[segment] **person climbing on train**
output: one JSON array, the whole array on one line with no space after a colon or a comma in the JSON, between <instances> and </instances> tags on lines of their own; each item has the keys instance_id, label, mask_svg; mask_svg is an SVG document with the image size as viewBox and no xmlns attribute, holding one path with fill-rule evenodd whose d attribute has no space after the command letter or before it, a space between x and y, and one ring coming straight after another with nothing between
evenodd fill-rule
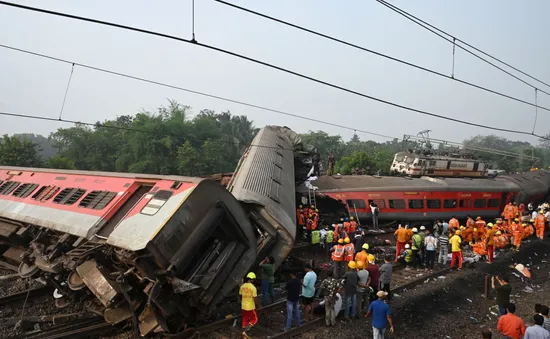
<instances>
[{"instance_id":1,"label":"person climbing on train","mask_svg":"<svg viewBox=\"0 0 550 339\"><path fill-rule=\"evenodd\" d=\"M348 235L350 238L354 238L357 228L357 223L352 215L350 218L350 223Z\"/></svg>"},{"instance_id":2,"label":"person climbing on train","mask_svg":"<svg viewBox=\"0 0 550 339\"><path fill-rule=\"evenodd\" d=\"M494 255L495 235L495 231L493 223L488 223L487 225L488 229L485 235L485 241L487 248L487 255L488 263L491 264L493 263Z\"/></svg>"},{"instance_id":3,"label":"person climbing on train","mask_svg":"<svg viewBox=\"0 0 550 339\"><path fill-rule=\"evenodd\" d=\"M408 235L408 231L406 227L404 229L400 224L398 228L395 232L394 235L396 238L396 249L395 262L397 262L401 254L409 240Z\"/></svg>"},{"instance_id":4,"label":"person climbing on train","mask_svg":"<svg viewBox=\"0 0 550 339\"><path fill-rule=\"evenodd\" d=\"M535 225L536 233L537 237L541 240L543 240L544 234L544 230L546 223L547 220L541 210L541 214L540 212L535 219Z\"/></svg>"},{"instance_id":5,"label":"person climbing on train","mask_svg":"<svg viewBox=\"0 0 550 339\"><path fill-rule=\"evenodd\" d=\"M256 304L258 303L257 296L257 290L253 283L256 278L255 273L249 272L246 276L244 280L244 284L240 286L239 293L241 297L241 308L243 337L249 338L247 333L253 326L257 324L258 319L256 311Z\"/></svg>"},{"instance_id":6,"label":"person climbing on train","mask_svg":"<svg viewBox=\"0 0 550 339\"><path fill-rule=\"evenodd\" d=\"M451 248L452 254L450 266L452 268L454 267L455 261L457 261L458 269L461 270L463 261L462 252L461 245L462 247L462 239L460 238L460 234L461 234L460 230L457 230L453 236L450 239Z\"/></svg>"},{"instance_id":7,"label":"person climbing on train","mask_svg":"<svg viewBox=\"0 0 550 339\"><path fill-rule=\"evenodd\" d=\"M420 262L419 252L422 247L422 239L420 235L418 234L418 230L415 226L412 230L413 234L412 239L412 244L411 248L413 252L413 262L412 264L413 268L418 269Z\"/></svg>"},{"instance_id":8,"label":"person climbing on train","mask_svg":"<svg viewBox=\"0 0 550 339\"><path fill-rule=\"evenodd\" d=\"M511 226L512 221L515 216L514 209L512 202L509 202L505 207L503 212L502 215L507 221L509 226L510 224Z\"/></svg>"},{"instance_id":9,"label":"person climbing on train","mask_svg":"<svg viewBox=\"0 0 550 339\"><path fill-rule=\"evenodd\" d=\"M331 251L332 255L331 257L333 261L333 264L334 278L338 279L339 278L343 275L344 269L344 254L345 250L344 245L344 239L340 238L330 251Z\"/></svg>"},{"instance_id":10,"label":"person climbing on train","mask_svg":"<svg viewBox=\"0 0 550 339\"><path fill-rule=\"evenodd\" d=\"M459 223L458 219L454 216L452 216L448 223L448 231L450 234L454 232L459 229L460 224Z\"/></svg>"},{"instance_id":11,"label":"person climbing on train","mask_svg":"<svg viewBox=\"0 0 550 339\"><path fill-rule=\"evenodd\" d=\"M345 245L344 246L344 260L346 267L348 263L354 260L355 254L355 248L353 242L352 244L349 237L346 237L344 240Z\"/></svg>"}]
</instances>

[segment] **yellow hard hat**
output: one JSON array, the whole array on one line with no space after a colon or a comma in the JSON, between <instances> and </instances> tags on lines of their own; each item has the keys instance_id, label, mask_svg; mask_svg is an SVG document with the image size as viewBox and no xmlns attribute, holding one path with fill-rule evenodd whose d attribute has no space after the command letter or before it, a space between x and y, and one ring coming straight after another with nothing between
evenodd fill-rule
<instances>
[{"instance_id":1,"label":"yellow hard hat","mask_svg":"<svg viewBox=\"0 0 550 339\"><path fill-rule=\"evenodd\" d=\"M365 267L365 265L363 261L360 261L356 262L356 267L359 269L361 269Z\"/></svg>"},{"instance_id":2,"label":"yellow hard hat","mask_svg":"<svg viewBox=\"0 0 550 339\"><path fill-rule=\"evenodd\" d=\"M476 228L473 229L475 233L476 232L479 230Z\"/></svg>"},{"instance_id":3,"label":"yellow hard hat","mask_svg":"<svg viewBox=\"0 0 550 339\"><path fill-rule=\"evenodd\" d=\"M488 227L492 227L495 225L492 223L488 223L487 225Z\"/></svg>"},{"instance_id":4,"label":"yellow hard hat","mask_svg":"<svg viewBox=\"0 0 550 339\"><path fill-rule=\"evenodd\" d=\"M353 221L354 219L353 215L351 218L350 216L350 220Z\"/></svg>"},{"instance_id":5,"label":"yellow hard hat","mask_svg":"<svg viewBox=\"0 0 550 339\"><path fill-rule=\"evenodd\" d=\"M344 243L344 239L340 238L339 240L338 238L338 243L341 244L342 244Z\"/></svg>"},{"instance_id":6,"label":"yellow hard hat","mask_svg":"<svg viewBox=\"0 0 550 339\"><path fill-rule=\"evenodd\" d=\"M348 263L348 267L352 269L355 269L356 267L356 263L355 261L351 261Z\"/></svg>"},{"instance_id":7,"label":"yellow hard hat","mask_svg":"<svg viewBox=\"0 0 550 339\"><path fill-rule=\"evenodd\" d=\"M533 219L530 220L531 224L532 223L536 221Z\"/></svg>"},{"instance_id":8,"label":"yellow hard hat","mask_svg":"<svg viewBox=\"0 0 550 339\"><path fill-rule=\"evenodd\" d=\"M368 250L369 249L369 245L366 243L365 242L362 246L362 249Z\"/></svg>"},{"instance_id":9,"label":"yellow hard hat","mask_svg":"<svg viewBox=\"0 0 550 339\"><path fill-rule=\"evenodd\" d=\"M374 263L375 261L375 256L372 254L368 254L367 258L369 262L370 263Z\"/></svg>"},{"instance_id":10,"label":"yellow hard hat","mask_svg":"<svg viewBox=\"0 0 550 339\"><path fill-rule=\"evenodd\" d=\"M528 225L525 223L523 223L522 226L525 227Z\"/></svg>"},{"instance_id":11,"label":"yellow hard hat","mask_svg":"<svg viewBox=\"0 0 550 339\"><path fill-rule=\"evenodd\" d=\"M544 210L540 210L539 212L540 214L544 214Z\"/></svg>"},{"instance_id":12,"label":"yellow hard hat","mask_svg":"<svg viewBox=\"0 0 550 339\"><path fill-rule=\"evenodd\" d=\"M460 228L461 230L465 229L465 226L461 225Z\"/></svg>"},{"instance_id":13,"label":"yellow hard hat","mask_svg":"<svg viewBox=\"0 0 550 339\"><path fill-rule=\"evenodd\" d=\"M254 272L249 272L246 277L247 278L252 279L256 279L256 276Z\"/></svg>"},{"instance_id":14,"label":"yellow hard hat","mask_svg":"<svg viewBox=\"0 0 550 339\"><path fill-rule=\"evenodd\" d=\"M301 205L299 205L299 208L302 209L304 207Z\"/></svg>"},{"instance_id":15,"label":"yellow hard hat","mask_svg":"<svg viewBox=\"0 0 550 339\"><path fill-rule=\"evenodd\" d=\"M318 213L320 211L318 209L314 209L316 210L314 211Z\"/></svg>"},{"instance_id":16,"label":"yellow hard hat","mask_svg":"<svg viewBox=\"0 0 550 339\"><path fill-rule=\"evenodd\" d=\"M496 235L500 235L503 233L501 231L497 231L496 234Z\"/></svg>"},{"instance_id":17,"label":"yellow hard hat","mask_svg":"<svg viewBox=\"0 0 550 339\"><path fill-rule=\"evenodd\" d=\"M315 205L311 205L311 208L314 209L315 207Z\"/></svg>"},{"instance_id":18,"label":"yellow hard hat","mask_svg":"<svg viewBox=\"0 0 550 339\"><path fill-rule=\"evenodd\" d=\"M456 230L455 233L455 235L460 235L461 233L461 231L460 230ZM474 230L476 230L475 228Z\"/></svg>"},{"instance_id":19,"label":"yellow hard hat","mask_svg":"<svg viewBox=\"0 0 550 339\"><path fill-rule=\"evenodd\" d=\"M497 225L498 224L502 223L502 220L498 219L500 220L496 220Z\"/></svg>"},{"instance_id":20,"label":"yellow hard hat","mask_svg":"<svg viewBox=\"0 0 550 339\"><path fill-rule=\"evenodd\" d=\"M518 222L519 220L519 218L515 218L514 221Z\"/></svg>"},{"instance_id":21,"label":"yellow hard hat","mask_svg":"<svg viewBox=\"0 0 550 339\"><path fill-rule=\"evenodd\" d=\"M345 243L350 243L350 239L351 238L347 237L344 239Z\"/></svg>"}]
</instances>

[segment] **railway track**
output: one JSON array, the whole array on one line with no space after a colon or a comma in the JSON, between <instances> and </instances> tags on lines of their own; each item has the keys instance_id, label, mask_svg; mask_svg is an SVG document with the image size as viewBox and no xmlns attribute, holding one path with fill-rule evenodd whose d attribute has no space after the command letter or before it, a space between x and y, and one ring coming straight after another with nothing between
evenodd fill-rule
<instances>
[{"instance_id":1,"label":"railway track","mask_svg":"<svg viewBox=\"0 0 550 339\"><path fill-rule=\"evenodd\" d=\"M307 323L305 323L300 326L284 332L280 332L280 329L274 329L262 324L257 325L255 329L260 334L253 337L255 338L268 339L283 339L292 338L315 329L324 325L324 317L318 317ZM196 329L201 336L207 334L215 334L217 338L228 338L228 336L217 332L223 330L232 334L230 337L240 337L241 333L239 324L240 314L233 317L209 324ZM392 293L401 293L414 287L424 283L428 279L447 274L451 268L444 268L424 275L416 279L411 280L392 289ZM286 299L275 302L267 306L257 309L258 314L260 319L262 319L262 314L283 310L286 306ZM395 266L399 270L403 269L403 265Z\"/></svg>"},{"instance_id":2,"label":"railway track","mask_svg":"<svg viewBox=\"0 0 550 339\"><path fill-rule=\"evenodd\" d=\"M23 303L26 299L31 300L31 299L46 295L53 291L53 287L47 285L36 288L29 289L24 291L8 295L4 297L0 297L0 305L8 305L16 303L23 301Z\"/></svg>"},{"instance_id":3,"label":"railway track","mask_svg":"<svg viewBox=\"0 0 550 339\"><path fill-rule=\"evenodd\" d=\"M67 323L53 326L43 330L32 332L27 332L13 338L16 339L31 339L35 338L46 339L75 338L88 338L92 335L95 335L103 333L109 329L113 328L113 326L105 322L102 317L90 317L79 319Z\"/></svg>"}]
</instances>

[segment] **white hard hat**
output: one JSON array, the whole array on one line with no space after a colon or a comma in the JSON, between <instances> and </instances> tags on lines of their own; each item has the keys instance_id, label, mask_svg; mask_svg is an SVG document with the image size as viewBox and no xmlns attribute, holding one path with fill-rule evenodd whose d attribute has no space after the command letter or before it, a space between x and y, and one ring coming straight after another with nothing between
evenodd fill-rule
<instances>
[{"instance_id":1,"label":"white hard hat","mask_svg":"<svg viewBox=\"0 0 550 339\"><path fill-rule=\"evenodd\" d=\"M421 230L426 230L425 226L421 226L420 229Z\"/></svg>"},{"instance_id":2,"label":"white hard hat","mask_svg":"<svg viewBox=\"0 0 550 339\"><path fill-rule=\"evenodd\" d=\"M408 245L407 243L405 246L406 249L409 249L410 247L409 243Z\"/></svg>"},{"instance_id":3,"label":"white hard hat","mask_svg":"<svg viewBox=\"0 0 550 339\"><path fill-rule=\"evenodd\" d=\"M412 231L414 233L418 232L418 230L415 226L414 228L413 226Z\"/></svg>"}]
</instances>

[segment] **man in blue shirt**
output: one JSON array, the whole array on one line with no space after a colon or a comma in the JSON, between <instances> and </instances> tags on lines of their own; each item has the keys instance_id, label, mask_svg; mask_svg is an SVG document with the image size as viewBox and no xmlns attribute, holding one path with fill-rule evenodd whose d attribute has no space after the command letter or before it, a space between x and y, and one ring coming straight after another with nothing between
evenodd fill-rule
<instances>
[{"instance_id":1,"label":"man in blue shirt","mask_svg":"<svg viewBox=\"0 0 550 339\"><path fill-rule=\"evenodd\" d=\"M373 317L372 323L373 335L373 339L385 339L385 332L389 323L390 333L394 333L394 329L391 317L391 313L388 305L384 301L387 293L383 291L378 291L376 295L377 295L378 299L370 304L368 312L365 317L368 318L372 313Z\"/></svg>"},{"instance_id":2,"label":"man in blue shirt","mask_svg":"<svg viewBox=\"0 0 550 339\"><path fill-rule=\"evenodd\" d=\"M302 282L302 296L304 308L304 315L305 321L310 321L313 315L313 311L312 304L314 300L315 290L315 285L317 278L316 273L312 270L312 266L306 263L305 268L306 273Z\"/></svg>"}]
</instances>

